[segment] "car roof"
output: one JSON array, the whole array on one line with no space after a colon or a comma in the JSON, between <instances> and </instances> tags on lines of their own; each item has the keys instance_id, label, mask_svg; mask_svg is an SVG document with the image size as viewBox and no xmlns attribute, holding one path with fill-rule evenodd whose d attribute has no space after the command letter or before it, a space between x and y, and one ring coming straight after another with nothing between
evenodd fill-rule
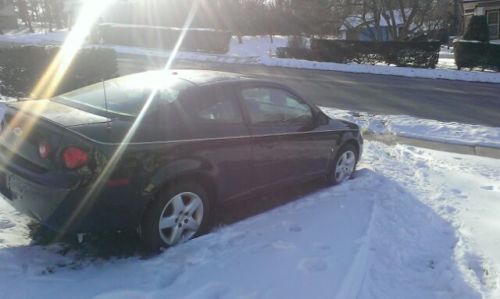
<instances>
[{"instance_id":1,"label":"car roof","mask_svg":"<svg viewBox=\"0 0 500 299\"><path fill-rule=\"evenodd\" d=\"M172 70L167 73L172 76L192 83L199 86L205 85L209 85L215 83L229 82L245 80L251 80L250 78L238 73L225 72L208 70Z\"/></svg>"},{"instance_id":2,"label":"car roof","mask_svg":"<svg viewBox=\"0 0 500 299\"><path fill-rule=\"evenodd\" d=\"M162 82L173 82L168 80L164 80L163 78L187 82L194 86L202 86L219 84L224 83L248 82L269 84L281 87L285 89L289 89L288 87L272 80L266 80L254 78L238 73L218 71L208 70L179 70L176 69L172 70L155 70L132 74L123 77L133 76L138 78L145 77L146 80L155 80L157 79ZM148 76L152 76L147 79Z\"/></svg>"},{"instance_id":3,"label":"car roof","mask_svg":"<svg viewBox=\"0 0 500 299\"><path fill-rule=\"evenodd\" d=\"M171 84L176 81L179 82L185 82L192 86L196 86L198 87L222 84L234 84L243 82L269 85L291 91L291 89L287 86L272 80L253 78L242 74L229 72L206 70L154 70L140 73L131 74L123 77L133 76L139 79L143 79L146 81L153 81L162 82L166 84ZM190 88L186 85L183 90Z\"/></svg>"}]
</instances>

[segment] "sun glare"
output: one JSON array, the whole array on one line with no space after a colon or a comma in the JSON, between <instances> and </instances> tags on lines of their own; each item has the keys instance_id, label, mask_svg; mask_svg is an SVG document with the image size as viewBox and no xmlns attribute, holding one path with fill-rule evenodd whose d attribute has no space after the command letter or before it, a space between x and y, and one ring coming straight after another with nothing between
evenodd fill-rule
<instances>
[{"instance_id":1,"label":"sun glare","mask_svg":"<svg viewBox=\"0 0 500 299\"><path fill-rule=\"evenodd\" d=\"M63 78L77 53L85 42L91 30L98 20L110 5L117 0L85 0L73 29L70 31L59 52L33 90L31 98L49 98L53 96L55 91Z\"/></svg>"},{"instance_id":2,"label":"sun glare","mask_svg":"<svg viewBox=\"0 0 500 299\"><path fill-rule=\"evenodd\" d=\"M105 184L116 167L128 145L129 145L132 139L143 119L150 107L160 88L160 84L157 84L153 89L133 124L120 144L115 151L95 182L74 211L61 231L60 237L63 235L76 219L78 215L87 208L91 207L98 194L102 189ZM183 29L163 69L163 71L167 74L171 68L175 60L184 39L196 15L199 6L198 1L193 1L193 3L184 24Z\"/></svg>"},{"instance_id":3,"label":"sun glare","mask_svg":"<svg viewBox=\"0 0 500 299\"><path fill-rule=\"evenodd\" d=\"M44 99L51 98L64 77L79 50L84 44L91 30L100 17L115 0L88 0L84 1L73 29L69 32L67 37L60 50L34 88L30 95L30 99ZM22 122L22 128L27 136L31 131L36 122L38 117L46 108L47 102L42 102L28 101L23 103L20 109L21 113L17 113L9 124L11 128L20 127ZM22 116L25 111L36 117L27 118ZM22 143L19 143L10 151L14 154ZM8 130L5 130L2 135L6 134ZM12 157L6 157L7 160Z\"/></svg>"}]
</instances>

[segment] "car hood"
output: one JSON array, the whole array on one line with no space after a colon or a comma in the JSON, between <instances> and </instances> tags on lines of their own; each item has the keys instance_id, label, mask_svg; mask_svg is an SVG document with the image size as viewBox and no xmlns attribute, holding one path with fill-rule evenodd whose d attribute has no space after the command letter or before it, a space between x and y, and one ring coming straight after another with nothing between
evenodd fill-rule
<instances>
[{"instance_id":1,"label":"car hood","mask_svg":"<svg viewBox=\"0 0 500 299\"><path fill-rule=\"evenodd\" d=\"M355 130L359 130L359 126L356 124L352 122L344 120L341 120L339 121L345 125L347 129Z\"/></svg>"}]
</instances>

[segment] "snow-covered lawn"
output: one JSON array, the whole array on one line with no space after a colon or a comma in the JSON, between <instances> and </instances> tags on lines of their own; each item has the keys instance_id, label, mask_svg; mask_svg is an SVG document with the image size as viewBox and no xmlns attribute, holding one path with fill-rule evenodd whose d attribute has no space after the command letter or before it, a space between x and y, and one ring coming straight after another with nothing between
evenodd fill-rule
<instances>
[{"instance_id":1,"label":"snow-covered lawn","mask_svg":"<svg viewBox=\"0 0 500 299\"><path fill-rule=\"evenodd\" d=\"M166 251L158 256L146 259L135 257L107 260L85 258L77 260L72 252L64 256L58 253L58 246L48 247L29 245L27 219L13 211L5 201L0 201L0 298L419 298L499 298L500 236L500 160L445 153L399 145L390 147L374 142L367 142L363 159L356 178L340 186L321 189L285 205L230 225L215 229L212 233Z\"/></svg>"},{"instance_id":2,"label":"snow-covered lawn","mask_svg":"<svg viewBox=\"0 0 500 299\"><path fill-rule=\"evenodd\" d=\"M453 58L449 50L443 48L441 52L441 58L437 69L427 69L378 65L345 64L309 61L293 59L281 59L275 57L276 47L283 47L287 45L287 36L275 36L272 44L268 36L257 37L247 36L243 38L243 44L239 44L236 36L231 39L229 52L225 54L212 54L188 52L181 52L177 54L177 59L183 60L204 61L226 63L253 64L304 69L313 69L344 72L389 75L420 78L457 80L479 82L500 83L500 74L489 72L455 70ZM0 35L0 42L7 43L38 44L54 45L63 43L67 32L60 31L51 33L21 33ZM115 49L118 53L162 57L169 57L171 53L164 50L111 45L103 44L98 46Z\"/></svg>"},{"instance_id":3,"label":"snow-covered lawn","mask_svg":"<svg viewBox=\"0 0 500 299\"><path fill-rule=\"evenodd\" d=\"M403 115L376 115L364 112L344 110L333 108L322 107L321 109L327 114L333 118L338 118L347 120L356 123L366 132L370 134L377 134L381 135L385 134L425 140L443 142L453 144L475 146L486 146L500 149L500 128L466 124L460 123L450 123L433 120L416 118L411 116Z\"/></svg>"},{"instance_id":4,"label":"snow-covered lawn","mask_svg":"<svg viewBox=\"0 0 500 299\"><path fill-rule=\"evenodd\" d=\"M442 46L439 55L439 59L437 67L439 69L447 69L456 70L457 68L454 57L453 48L449 48L445 46Z\"/></svg>"}]
</instances>

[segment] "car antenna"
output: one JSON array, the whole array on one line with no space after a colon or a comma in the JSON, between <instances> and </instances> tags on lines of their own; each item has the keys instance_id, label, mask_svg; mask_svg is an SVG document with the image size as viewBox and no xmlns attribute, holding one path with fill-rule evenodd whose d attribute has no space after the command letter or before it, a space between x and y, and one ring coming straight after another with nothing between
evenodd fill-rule
<instances>
[{"instance_id":1,"label":"car antenna","mask_svg":"<svg viewBox=\"0 0 500 299\"><path fill-rule=\"evenodd\" d=\"M106 88L106 84L104 78L101 79L102 82L104 98L105 109L106 113L109 113L108 108L107 95ZM108 121L107 122L107 128L109 129L111 127L110 124L110 119L111 118L107 117Z\"/></svg>"}]
</instances>

